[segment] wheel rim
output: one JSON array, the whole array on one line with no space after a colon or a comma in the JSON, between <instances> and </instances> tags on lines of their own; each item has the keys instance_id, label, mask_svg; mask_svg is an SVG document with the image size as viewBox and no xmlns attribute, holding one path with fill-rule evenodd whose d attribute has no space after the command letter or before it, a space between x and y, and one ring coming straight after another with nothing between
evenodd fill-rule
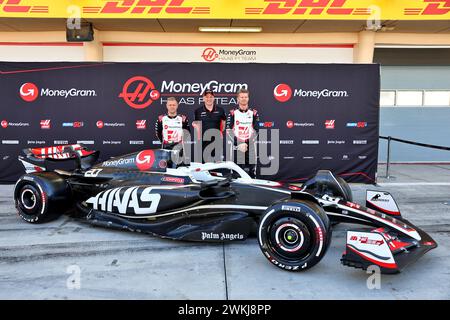
<instances>
[{"instance_id":1,"label":"wheel rim","mask_svg":"<svg viewBox=\"0 0 450 320\"><path fill-rule=\"evenodd\" d=\"M29 189L24 189L21 194L21 200L22 204L27 210L31 210L35 208L37 203L36 195L34 194L33 190Z\"/></svg>"},{"instance_id":2,"label":"wheel rim","mask_svg":"<svg viewBox=\"0 0 450 320\"><path fill-rule=\"evenodd\" d=\"M269 243L273 251L282 257L289 260L300 260L309 255L312 241L311 237L311 233L306 225L298 219L290 217L286 218L286 217L276 221L271 225L269 235Z\"/></svg>"},{"instance_id":3,"label":"wheel rim","mask_svg":"<svg viewBox=\"0 0 450 320\"><path fill-rule=\"evenodd\" d=\"M302 231L299 227L294 224L290 223L285 223L279 226L278 226L275 232L275 240L278 246L283 250L289 252L294 252L300 249L304 242L304 236Z\"/></svg>"}]
</instances>

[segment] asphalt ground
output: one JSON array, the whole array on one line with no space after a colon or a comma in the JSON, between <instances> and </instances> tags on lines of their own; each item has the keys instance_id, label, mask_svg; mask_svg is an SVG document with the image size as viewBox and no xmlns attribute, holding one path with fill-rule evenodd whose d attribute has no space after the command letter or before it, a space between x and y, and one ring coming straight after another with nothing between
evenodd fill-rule
<instances>
[{"instance_id":1,"label":"asphalt ground","mask_svg":"<svg viewBox=\"0 0 450 320\"><path fill-rule=\"evenodd\" d=\"M160 239L142 234L98 228L66 216L45 224L33 225L20 220L15 211L12 195L13 185L0 185L0 299L232 299L279 299L283 300L300 299L450 299L450 165L391 165L390 180L382 177L385 173L384 166L380 166L378 186L351 184L355 200L364 204L365 189L389 190L394 196L404 217L431 235L440 245L397 275L381 275L379 283L363 270L346 267L339 263L344 248L346 230L361 226L339 224L334 228L331 246L320 263L306 272L294 273L281 270L268 262L259 249L256 239L250 239L244 242L221 244L186 243Z\"/></svg>"}]
</instances>

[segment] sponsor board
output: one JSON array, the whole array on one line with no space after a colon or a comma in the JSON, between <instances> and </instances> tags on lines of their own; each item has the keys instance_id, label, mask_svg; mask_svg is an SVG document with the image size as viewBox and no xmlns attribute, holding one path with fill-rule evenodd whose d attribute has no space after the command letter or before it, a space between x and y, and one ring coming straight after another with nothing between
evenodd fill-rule
<instances>
[{"instance_id":1,"label":"sponsor board","mask_svg":"<svg viewBox=\"0 0 450 320\"><path fill-rule=\"evenodd\" d=\"M225 62L223 61L232 62L255 62L257 58L257 50L251 50L240 48L233 49L219 48L207 47L202 51L201 55L202 59L206 62Z\"/></svg>"},{"instance_id":2,"label":"sponsor board","mask_svg":"<svg viewBox=\"0 0 450 320\"><path fill-rule=\"evenodd\" d=\"M154 102L160 100L161 103L168 101L161 97L167 94L185 95L187 97L182 97L178 99L179 104L185 104L189 105L200 104L202 101L191 98L189 96L195 95L200 99L201 94L207 89L213 90L216 95L225 94L230 94L234 95L239 90L248 88L248 83L223 82L216 80L210 80L206 82L182 82L168 79L163 81L157 86L149 77L141 76L134 76L125 81L121 92L117 95L130 107L136 109L144 109L148 107ZM237 104L235 99L222 98L220 104L224 105L229 104Z\"/></svg>"},{"instance_id":3,"label":"sponsor board","mask_svg":"<svg viewBox=\"0 0 450 320\"><path fill-rule=\"evenodd\" d=\"M72 88L68 89L54 88L49 88L47 87L39 89L35 83L27 82L20 85L18 92L22 100L26 102L33 102L40 97L52 98L57 97L66 99L76 97L96 97L97 95L96 90L90 89L84 89Z\"/></svg>"},{"instance_id":4,"label":"sponsor board","mask_svg":"<svg viewBox=\"0 0 450 320\"><path fill-rule=\"evenodd\" d=\"M76 0L45 1L41 0L5 0L0 3L0 17L18 18L22 17L47 18L70 18L73 12L69 10L70 6L76 6L83 18L141 19L145 18L184 19L216 19L277 20L301 19L308 20L366 20L370 19L389 20L450 20L450 5L447 0L391 0L387 2L382 0L320 0L315 1L295 0L257 0L235 1L231 6L229 0L206 1L202 0L162 0L154 1L132 0L90 0L89 2Z\"/></svg>"},{"instance_id":5,"label":"sponsor board","mask_svg":"<svg viewBox=\"0 0 450 320\"><path fill-rule=\"evenodd\" d=\"M232 234L224 233L204 232L202 232L201 237L202 240L217 240L221 241L228 240L232 241L233 240L242 240L244 239L244 235L239 233Z\"/></svg>"},{"instance_id":6,"label":"sponsor board","mask_svg":"<svg viewBox=\"0 0 450 320\"><path fill-rule=\"evenodd\" d=\"M285 181L308 175L315 166L315 160L320 162L323 156L345 161L327 161L328 168L342 172L362 173L344 177L351 182L363 182L374 177L374 160L378 143L375 138L378 112L371 104L379 93L370 84L377 84L378 69L371 65L357 66L336 63L331 70L327 64L268 65L250 64L209 64L207 69L215 72L206 74L200 64L123 63L119 66L115 64L48 63L48 69L65 68L60 72L53 72L54 78L41 79L28 72L14 74L14 81L6 81L4 87L0 89L2 96L12 92L13 98L0 119L2 140L22 140L5 154L16 158L21 149L32 146L33 142L46 141L48 146L82 142L90 149L100 151L101 160L161 146L155 135L154 124L157 116L165 112L165 102L171 95L180 101L184 99L185 105L180 104L179 111L192 122L204 89L211 86L218 91L215 98L231 99L239 88L250 88L250 107L258 110L260 117L255 127L259 128L258 152L267 152L267 156L279 161L279 170L274 175L260 178ZM42 89L72 89L94 89L98 96L84 101L72 96L44 97L40 95ZM34 103L27 104L19 95L21 84L33 83L37 86L38 97ZM296 96L301 90L320 91L325 88L332 90L347 90L351 99L314 94L302 93L303 97ZM191 130L191 137L185 137L185 157L191 160L195 148ZM356 83L346 81L344 75L350 71L363 75L369 75ZM131 82L124 91L124 83L136 77L144 77L153 83L154 89L144 81ZM139 109L132 108L125 103L126 99L135 104L145 104L149 99L153 101L148 107ZM15 178L13 172L20 172L20 162L10 174L2 167L3 177ZM33 87L26 86L21 89L26 96L36 93ZM27 63L26 70L42 69L42 64ZM0 70L14 70L12 63L2 62ZM218 102L227 114L231 108ZM357 129L360 122L359 129L367 123L371 130ZM255 76L270 72L271 78ZM281 100L289 98L285 103L276 100L274 93ZM326 129L326 119L329 124L334 130ZM240 73L242 77L238 79L232 75ZM275 151L278 141L281 147ZM265 157L259 156L258 161L262 161ZM223 148L225 154L229 148Z\"/></svg>"},{"instance_id":7,"label":"sponsor board","mask_svg":"<svg viewBox=\"0 0 450 320\"><path fill-rule=\"evenodd\" d=\"M339 90L326 88L318 90L305 90L300 88L296 89L292 89L291 86L285 83L281 83L276 85L273 90L273 95L276 100L283 103L288 101L292 98L313 98L317 99L330 98L346 98L350 96L349 91L345 90Z\"/></svg>"},{"instance_id":8,"label":"sponsor board","mask_svg":"<svg viewBox=\"0 0 450 320\"><path fill-rule=\"evenodd\" d=\"M320 141L318 140L302 140L302 144L307 145L316 145L320 144Z\"/></svg>"},{"instance_id":9,"label":"sponsor board","mask_svg":"<svg viewBox=\"0 0 450 320\"><path fill-rule=\"evenodd\" d=\"M2 128L15 127L29 127L30 125L30 123L26 122L13 122L5 120L2 120L0 123Z\"/></svg>"},{"instance_id":10,"label":"sponsor board","mask_svg":"<svg viewBox=\"0 0 450 320\"><path fill-rule=\"evenodd\" d=\"M122 214L133 214L137 215L142 214L151 214L156 212L161 198L161 195L157 193L152 193L153 187L124 187L122 188L117 188L111 189L101 192L94 197L90 198L85 202L95 210L98 210Z\"/></svg>"}]
</instances>

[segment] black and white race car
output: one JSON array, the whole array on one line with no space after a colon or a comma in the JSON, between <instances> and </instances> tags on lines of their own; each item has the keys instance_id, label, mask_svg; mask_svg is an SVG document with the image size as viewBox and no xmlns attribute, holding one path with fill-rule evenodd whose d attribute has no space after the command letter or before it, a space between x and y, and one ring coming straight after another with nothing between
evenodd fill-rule
<instances>
[{"instance_id":1,"label":"black and white race car","mask_svg":"<svg viewBox=\"0 0 450 320\"><path fill-rule=\"evenodd\" d=\"M437 247L436 242L427 234L402 217L392 196L388 192L368 191L366 206L353 203L351 190L345 180L323 169L300 187L271 181L250 178L247 173L233 162L211 163L204 164L192 163L188 166L174 166L171 160L171 152L166 150L145 150L113 158L96 164L100 153L76 144L43 148L24 149L25 155L19 157L27 172L17 181L14 191L15 204L21 218L30 223L39 223L48 221L64 213L72 214L95 225L141 232L175 240L214 242L245 240L249 236L256 235L263 254L270 262L285 270L298 271L310 268L319 262L325 254L331 241L332 223L345 222L366 225L364 229L351 230L347 232L346 248L341 260L344 265L365 269L371 265L378 265L383 273L396 273L428 251ZM74 161L74 170L50 169L51 165L62 168L68 161Z\"/></svg>"}]
</instances>

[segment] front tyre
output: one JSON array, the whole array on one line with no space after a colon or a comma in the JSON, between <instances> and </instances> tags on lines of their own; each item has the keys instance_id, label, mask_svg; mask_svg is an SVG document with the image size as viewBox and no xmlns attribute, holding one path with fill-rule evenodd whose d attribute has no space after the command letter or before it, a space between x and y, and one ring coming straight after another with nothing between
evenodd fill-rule
<instances>
[{"instance_id":1,"label":"front tyre","mask_svg":"<svg viewBox=\"0 0 450 320\"><path fill-rule=\"evenodd\" d=\"M353 197L351 189L347 182L341 177L337 176L336 175L336 179L341 186L344 191L344 199L342 199L349 202L353 202Z\"/></svg>"},{"instance_id":2,"label":"front tyre","mask_svg":"<svg viewBox=\"0 0 450 320\"><path fill-rule=\"evenodd\" d=\"M301 200L291 200L293 199L278 203L268 208L261 218L258 230L258 240L261 250L268 260L280 268L291 271L301 271L312 267L318 263L323 257L328 249L331 238L331 231L330 222L327 216L321 207L313 202Z\"/></svg>"}]
</instances>

